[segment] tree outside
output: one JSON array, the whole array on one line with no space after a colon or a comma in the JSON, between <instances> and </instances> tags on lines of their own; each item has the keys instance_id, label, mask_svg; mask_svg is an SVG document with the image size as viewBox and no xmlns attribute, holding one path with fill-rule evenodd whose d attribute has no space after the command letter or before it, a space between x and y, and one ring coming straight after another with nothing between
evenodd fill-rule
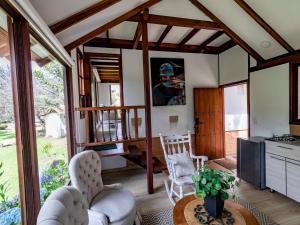
<instances>
[{"instance_id":1,"label":"tree outside","mask_svg":"<svg viewBox=\"0 0 300 225\"><path fill-rule=\"evenodd\" d=\"M65 113L64 104L64 76L62 64L55 60L49 61L43 65L39 65L32 61L34 99L37 143L38 159L40 180L41 198L42 203L49 195L53 191L64 184L68 178L67 166L67 150L65 134L65 121L64 117ZM16 155L15 132L13 106L12 87L10 64L7 58L0 57L0 225L12 225L20 223L20 215L18 179L17 159ZM55 132L59 134L55 136Z\"/></svg>"}]
</instances>

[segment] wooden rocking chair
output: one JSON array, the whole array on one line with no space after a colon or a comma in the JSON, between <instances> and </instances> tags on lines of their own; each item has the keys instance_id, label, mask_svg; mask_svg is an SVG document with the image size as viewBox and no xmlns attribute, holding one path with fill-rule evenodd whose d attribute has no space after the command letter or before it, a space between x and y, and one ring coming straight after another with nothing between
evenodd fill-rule
<instances>
[{"instance_id":1,"label":"wooden rocking chair","mask_svg":"<svg viewBox=\"0 0 300 225\"><path fill-rule=\"evenodd\" d=\"M169 137L165 137L160 134L160 138L163 149L166 162L169 174L169 178L165 180L165 185L168 196L172 204L175 205L175 201L174 196L180 199L187 195L193 194L195 191L184 193L184 187L187 186L193 187L192 175L199 171L200 169L208 159L206 156L194 156L192 149L192 140L190 130L187 135L174 135ZM197 169L195 171L193 160L196 160ZM177 192L179 188L179 193Z\"/></svg>"}]
</instances>

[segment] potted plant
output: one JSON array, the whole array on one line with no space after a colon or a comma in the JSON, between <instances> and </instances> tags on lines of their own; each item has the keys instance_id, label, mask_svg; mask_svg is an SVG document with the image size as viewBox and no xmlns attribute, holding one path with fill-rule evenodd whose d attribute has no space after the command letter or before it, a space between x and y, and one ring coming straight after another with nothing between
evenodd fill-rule
<instances>
[{"instance_id":1,"label":"potted plant","mask_svg":"<svg viewBox=\"0 0 300 225\"><path fill-rule=\"evenodd\" d=\"M208 214L214 218L218 218L222 214L224 207L224 201L230 197L230 195L234 196L235 193L235 189L239 184L235 177L231 172L227 171L214 170L206 167L203 167L197 174L193 176L193 180L195 187L197 197L200 197L204 199L204 206Z\"/></svg>"}]
</instances>

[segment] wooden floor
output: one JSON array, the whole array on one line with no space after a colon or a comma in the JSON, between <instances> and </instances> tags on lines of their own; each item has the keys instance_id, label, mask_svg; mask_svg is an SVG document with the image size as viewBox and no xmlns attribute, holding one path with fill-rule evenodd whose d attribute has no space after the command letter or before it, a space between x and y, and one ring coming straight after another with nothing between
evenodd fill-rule
<instances>
[{"instance_id":1,"label":"wooden floor","mask_svg":"<svg viewBox=\"0 0 300 225\"><path fill-rule=\"evenodd\" d=\"M171 205L166 195L166 194L163 182L166 176L163 174L158 174L154 175L154 181L155 193L149 196L146 189L147 185L146 180L146 173L144 169L137 168L135 169L131 169L107 172L103 174L103 179L105 184L118 183L122 183L124 187L133 192L136 197L139 211L143 214L143 212L160 208L170 207ZM254 188L250 185L242 181L239 191L240 198L241 198L253 204L256 208L264 213L280 225L300 225L300 204L286 197L276 193L271 193L267 190L261 191ZM216 169L225 169L220 166L212 162L209 166Z\"/></svg>"}]
</instances>

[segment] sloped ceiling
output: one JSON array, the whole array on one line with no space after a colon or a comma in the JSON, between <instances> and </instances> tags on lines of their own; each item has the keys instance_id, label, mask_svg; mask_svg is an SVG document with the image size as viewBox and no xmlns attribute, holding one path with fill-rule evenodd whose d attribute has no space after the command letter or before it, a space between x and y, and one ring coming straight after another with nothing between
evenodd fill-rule
<instances>
[{"instance_id":1,"label":"sloped ceiling","mask_svg":"<svg viewBox=\"0 0 300 225\"><path fill-rule=\"evenodd\" d=\"M62 20L98 2L100 2L103 0L30 0L30 1L35 8L39 13L47 24L51 25Z\"/></svg>"},{"instance_id":2,"label":"sloped ceiling","mask_svg":"<svg viewBox=\"0 0 300 225\"><path fill-rule=\"evenodd\" d=\"M265 59L267 59L287 53L287 51L239 6L232 0L198 0L258 53ZM263 0L257 1L249 0L245 0L257 13L295 49L300 49L300 28L300 15L299 11L300 5L300 0ZM114 19L146 1L147 0L122 0L122 1L57 34L58 39L65 45L77 39L91 31ZM49 25L59 21L99 1L100 0L30 0L34 6L47 23ZM150 13L160 15L192 19L211 21L207 16L198 9L188 0L163 0L149 9ZM109 30L109 38L132 40L137 26L135 22L124 22ZM179 43L191 29L189 28L173 27L164 40L165 43ZM186 44L198 45L215 33L215 31L205 30L201 30L189 40ZM160 36L166 27L165 25L161 25L149 24L149 41L157 41ZM213 46L219 46L229 40L228 35L224 34L208 45ZM263 45L268 42L269 48ZM100 37L107 37L103 33Z\"/></svg>"}]
</instances>

